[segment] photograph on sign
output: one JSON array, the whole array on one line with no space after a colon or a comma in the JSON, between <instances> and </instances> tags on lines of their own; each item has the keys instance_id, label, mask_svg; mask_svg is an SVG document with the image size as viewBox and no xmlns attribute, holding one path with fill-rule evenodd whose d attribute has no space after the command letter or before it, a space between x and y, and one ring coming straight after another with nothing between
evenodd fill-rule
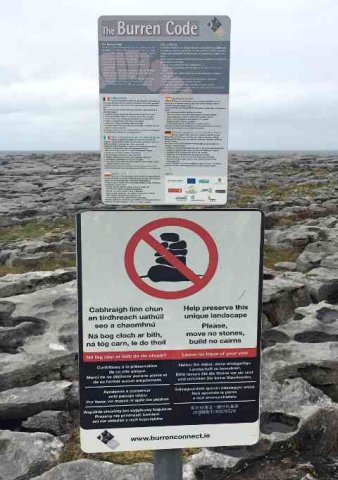
<instances>
[{"instance_id":1,"label":"photograph on sign","mask_svg":"<svg viewBox=\"0 0 338 480\"><path fill-rule=\"evenodd\" d=\"M102 202L106 204L172 204L219 205L227 203L227 157L230 38L230 19L226 16L129 16L123 17L101 16L98 23L99 62L100 124Z\"/></svg>"},{"instance_id":2,"label":"photograph on sign","mask_svg":"<svg viewBox=\"0 0 338 480\"><path fill-rule=\"evenodd\" d=\"M262 274L262 213L257 210L182 210L176 211L94 211L77 214L79 305L81 446L85 452L96 452L255 444L259 439L259 407L260 321Z\"/></svg>"}]
</instances>

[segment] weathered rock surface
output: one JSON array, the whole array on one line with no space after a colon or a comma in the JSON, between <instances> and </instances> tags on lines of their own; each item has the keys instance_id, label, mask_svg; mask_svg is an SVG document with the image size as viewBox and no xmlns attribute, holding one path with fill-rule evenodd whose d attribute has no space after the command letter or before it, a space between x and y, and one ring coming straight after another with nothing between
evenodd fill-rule
<instances>
[{"instance_id":1,"label":"weathered rock surface","mask_svg":"<svg viewBox=\"0 0 338 480\"><path fill-rule=\"evenodd\" d=\"M142 464L123 466L101 461L85 460L79 460L58 465L51 470L38 477L34 477L34 480L91 480L95 479L106 480L153 480L152 469L152 465L146 464Z\"/></svg>"},{"instance_id":2,"label":"weathered rock surface","mask_svg":"<svg viewBox=\"0 0 338 480\"><path fill-rule=\"evenodd\" d=\"M272 230L268 230L265 234L269 243L275 246L286 247L304 247L309 244L316 242L320 243L329 240L334 236L333 234L336 230L334 224L329 227L324 224L323 226L316 226L304 223L306 224L301 224L293 225L284 230L280 230L276 229Z\"/></svg>"},{"instance_id":3,"label":"weathered rock surface","mask_svg":"<svg viewBox=\"0 0 338 480\"><path fill-rule=\"evenodd\" d=\"M43 382L27 387L17 387L6 391L0 392L0 420L17 419L25 419L44 410L51 409L68 409L75 406L71 404L68 393L71 389L72 383L65 381L53 381L49 382Z\"/></svg>"},{"instance_id":4,"label":"weathered rock surface","mask_svg":"<svg viewBox=\"0 0 338 480\"><path fill-rule=\"evenodd\" d=\"M42 289L30 294L18 295L11 297L6 297L5 301L0 301L0 312L3 311L0 321L0 391L22 386L28 386L42 381L72 379L77 376L77 365L76 360L78 347L77 342L77 312L76 287L75 280L55 287ZM8 335L11 328L15 330L11 334L17 334L17 344L20 348L14 351L15 343L11 342L11 354L3 344L1 351L1 336ZM40 330L33 335L32 330L37 324Z\"/></svg>"},{"instance_id":5,"label":"weathered rock surface","mask_svg":"<svg viewBox=\"0 0 338 480\"><path fill-rule=\"evenodd\" d=\"M45 271L31 272L24 274L9 274L0 278L0 297L9 297L14 295L18 295L26 293L30 293L44 288L56 286L62 283L68 282L75 279L76 273L75 268L68 268L66 269L58 269L54 271Z\"/></svg>"},{"instance_id":6,"label":"weathered rock surface","mask_svg":"<svg viewBox=\"0 0 338 480\"><path fill-rule=\"evenodd\" d=\"M16 154L3 157L3 161L8 160L6 164L6 176L0 177L0 196L2 200L0 208L0 226L13 225L32 218L50 218L71 216L78 208L91 208L96 206L100 203L99 182L99 170L100 162L98 154L82 152L69 155L55 153L50 155L30 154L32 155Z\"/></svg>"},{"instance_id":7,"label":"weathered rock surface","mask_svg":"<svg viewBox=\"0 0 338 480\"><path fill-rule=\"evenodd\" d=\"M185 480L258 480L332 480L338 477L337 470L329 456L337 455L338 405L338 207L337 156L298 153L290 155L248 154L242 152L231 155L229 189L230 205L250 206L263 209L266 214L266 241L271 250L279 253L272 270L265 273L262 320L263 328L261 437L256 446L204 449L189 459L185 466ZM50 435L28 431L40 431L61 435L67 432L69 411L77 407L78 394L76 357L77 352L76 289L74 268L49 272L33 272L21 275L9 275L0 278L0 412L2 427L22 431L0 432L0 480L23 480L34 477L44 480L106 478L119 480L152 479L151 465L120 466L89 460L82 460L53 467L63 445L54 448L54 457L48 449L55 439ZM0 227L29 223L33 220L71 218L78 209L100 208L99 173L99 156L91 153L79 154L44 154L0 156L0 168L6 166L6 176L0 176ZM75 236L68 222L63 229L44 232L40 237L10 241L0 240L0 268L33 268L45 261L74 258ZM44 435L47 452L38 453L33 439ZM8 467L11 476L5 477L1 469L23 457L22 465ZM2 433L6 438L1 444Z\"/></svg>"},{"instance_id":8,"label":"weathered rock surface","mask_svg":"<svg viewBox=\"0 0 338 480\"><path fill-rule=\"evenodd\" d=\"M273 325L277 325L281 323L285 323L292 315L295 309L300 306L308 305L311 301L309 293L306 288L304 282L298 282L285 278L281 279L278 276L264 280L263 297L263 311L267 318Z\"/></svg>"},{"instance_id":9,"label":"weathered rock surface","mask_svg":"<svg viewBox=\"0 0 338 480\"><path fill-rule=\"evenodd\" d=\"M232 473L225 473L224 468L212 468L208 466L202 466L196 470L197 476L193 479L202 480L222 480L226 479L237 480L315 480L335 480L337 477L337 461L335 457L327 455L303 454L292 454L292 452L285 451L284 453L271 453L265 457L259 458L255 460L251 460L246 464L234 469Z\"/></svg>"},{"instance_id":10,"label":"weathered rock surface","mask_svg":"<svg viewBox=\"0 0 338 480\"><path fill-rule=\"evenodd\" d=\"M279 262L275 264L274 268L278 271L295 271L297 268L297 264L294 262Z\"/></svg>"},{"instance_id":11,"label":"weathered rock surface","mask_svg":"<svg viewBox=\"0 0 338 480\"><path fill-rule=\"evenodd\" d=\"M310 296L312 301L317 302L325 300L329 301L331 303L336 303L338 299L338 269L332 269L321 267L313 269L305 274L298 272L285 272L280 275L281 279L293 282L300 282L305 286L307 291Z\"/></svg>"},{"instance_id":12,"label":"weathered rock surface","mask_svg":"<svg viewBox=\"0 0 338 480\"><path fill-rule=\"evenodd\" d=\"M65 411L57 411L47 410L39 413L29 418L21 424L22 428L27 431L38 432L44 432L52 434L58 436L66 434L69 430L69 426L71 419L69 413ZM50 405L47 406L50 408Z\"/></svg>"},{"instance_id":13,"label":"weathered rock surface","mask_svg":"<svg viewBox=\"0 0 338 480\"><path fill-rule=\"evenodd\" d=\"M221 480L231 474L231 478L238 479L250 478L249 471L256 478L265 478L259 476L259 466L263 459L280 453L279 463L285 452L301 451L310 457L317 456L335 455L338 426L338 342L338 307L324 302L296 308L292 321L274 328L266 329L263 335L264 342L268 345L262 356L261 428L261 437L258 444L247 447L220 447L212 449L204 449L190 459L186 466L186 479ZM273 480L277 478L284 479L283 473L278 471L277 462L275 466L266 471L267 478ZM306 472L295 469L293 478L301 479ZM243 473L248 471L248 477Z\"/></svg>"},{"instance_id":14,"label":"weathered rock surface","mask_svg":"<svg viewBox=\"0 0 338 480\"><path fill-rule=\"evenodd\" d=\"M4 430L0 432L0 476L1 480L27 480L41 474L52 467L56 464L60 456L64 444L58 439L53 436L46 433L31 433L15 432Z\"/></svg>"},{"instance_id":15,"label":"weathered rock surface","mask_svg":"<svg viewBox=\"0 0 338 480\"><path fill-rule=\"evenodd\" d=\"M233 472L244 470L264 457L273 453L300 450L309 454L324 455L334 454L336 450L336 437L338 425L338 405L335 403L320 390L311 386L308 382L300 378L287 378L279 382L271 380L271 371L263 369L262 391L261 436L260 440L256 445L245 447L219 447L211 449L204 449L190 459L185 467L185 479L193 479L218 480L227 478L231 473L231 478L242 478ZM268 358L264 365L268 365ZM275 479L271 476L271 480Z\"/></svg>"},{"instance_id":16,"label":"weathered rock surface","mask_svg":"<svg viewBox=\"0 0 338 480\"><path fill-rule=\"evenodd\" d=\"M324 259L321 262L320 266L323 267L330 269L338 269L338 253L333 253L335 254L329 255ZM337 248L338 250L338 245Z\"/></svg>"},{"instance_id":17,"label":"weathered rock surface","mask_svg":"<svg viewBox=\"0 0 338 480\"><path fill-rule=\"evenodd\" d=\"M15 267L19 266L29 268L33 271L44 262L55 259L55 255L63 259L75 260L75 240L74 231L66 231L55 233L52 237L48 232L44 234L42 238L33 240L22 240L13 242L7 241L0 244L0 265L5 265Z\"/></svg>"},{"instance_id":18,"label":"weathered rock surface","mask_svg":"<svg viewBox=\"0 0 338 480\"><path fill-rule=\"evenodd\" d=\"M336 252L338 247L338 243L334 242L313 242L306 247L296 260L297 270L303 272L307 272L312 269L320 266L323 261L329 256L330 256Z\"/></svg>"}]
</instances>

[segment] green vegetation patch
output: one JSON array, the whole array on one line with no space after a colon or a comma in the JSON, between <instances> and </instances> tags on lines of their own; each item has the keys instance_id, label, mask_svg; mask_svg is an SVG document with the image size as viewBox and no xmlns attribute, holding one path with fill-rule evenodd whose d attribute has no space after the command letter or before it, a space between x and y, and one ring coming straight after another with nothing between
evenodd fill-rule
<instances>
[{"instance_id":1,"label":"green vegetation patch","mask_svg":"<svg viewBox=\"0 0 338 480\"><path fill-rule=\"evenodd\" d=\"M247 206L259 197L269 197L273 201L286 201L296 196L310 196L320 188L331 186L335 186L337 183L332 181L328 182L319 181L316 183L295 183L284 185L273 183L269 183L259 186L242 186L237 193L236 205L242 207Z\"/></svg>"},{"instance_id":2,"label":"green vegetation patch","mask_svg":"<svg viewBox=\"0 0 338 480\"><path fill-rule=\"evenodd\" d=\"M331 173L329 169L325 168L314 168L310 171L310 175L313 175L321 177L325 177Z\"/></svg>"},{"instance_id":3,"label":"green vegetation patch","mask_svg":"<svg viewBox=\"0 0 338 480\"><path fill-rule=\"evenodd\" d=\"M4 227L0 227L0 244L12 243L12 242L38 239L42 239L46 236L61 235L69 231L74 231L75 223L73 218L55 218L57 219L32 220L23 224ZM73 258L68 255L63 255L61 251L60 253L56 253L52 256L46 256L44 260L30 261L28 265L25 261L20 262L20 260L16 261L15 265L0 265L0 277L9 274L20 274L32 271L50 271L61 268L75 267L75 256Z\"/></svg>"},{"instance_id":4,"label":"green vegetation patch","mask_svg":"<svg viewBox=\"0 0 338 480\"><path fill-rule=\"evenodd\" d=\"M297 221L297 216L295 215L291 216L281 216L276 218L274 224L276 226L289 226L294 225Z\"/></svg>"},{"instance_id":5,"label":"green vegetation patch","mask_svg":"<svg viewBox=\"0 0 338 480\"><path fill-rule=\"evenodd\" d=\"M281 262L294 262L297 258L301 252L301 250L293 247L287 248L279 248L271 246L266 244L264 247L264 263L265 267L273 269L275 264Z\"/></svg>"},{"instance_id":6,"label":"green vegetation patch","mask_svg":"<svg viewBox=\"0 0 338 480\"><path fill-rule=\"evenodd\" d=\"M74 218L56 218L58 219L44 220L33 220L23 224L4 227L0 227L0 243L22 240L28 240L42 237L47 234L59 234L74 229Z\"/></svg>"},{"instance_id":7,"label":"green vegetation patch","mask_svg":"<svg viewBox=\"0 0 338 480\"><path fill-rule=\"evenodd\" d=\"M74 267L76 264L75 257L74 259L67 257L61 255L63 254L56 254L52 257L49 257L43 260L38 261L35 263L31 263L29 266L19 262L12 266L10 265L0 265L0 277L9 274L20 274L29 272L34 271L51 271L62 268Z\"/></svg>"}]
</instances>

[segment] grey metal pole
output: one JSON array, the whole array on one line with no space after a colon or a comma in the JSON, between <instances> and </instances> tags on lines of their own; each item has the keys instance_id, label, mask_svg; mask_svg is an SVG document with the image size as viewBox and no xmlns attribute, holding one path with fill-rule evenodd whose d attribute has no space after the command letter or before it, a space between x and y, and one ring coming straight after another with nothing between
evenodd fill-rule
<instances>
[{"instance_id":1,"label":"grey metal pole","mask_svg":"<svg viewBox=\"0 0 338 480\"><path fill-rule=\"evenodd\" d=\"M154 451L154 480L182 480L183 472L182 449L169 449L167 450L160 450Z\"/></svg>"},{"instance_id":2,"label":"grey metal pole","mask_svg":"<svg viewBox=\"0 0 338 480\"><path fill-rule=\"evenodd\" d=\"M183 470L182 449L167 449L165 450L157 450L153 452L154 474L154 480L183 480ZM171 205L162 205L158 206L152 206L152 209L157 211L166 210L180 210L176 207Z\"/></svg>"}]
</instances>

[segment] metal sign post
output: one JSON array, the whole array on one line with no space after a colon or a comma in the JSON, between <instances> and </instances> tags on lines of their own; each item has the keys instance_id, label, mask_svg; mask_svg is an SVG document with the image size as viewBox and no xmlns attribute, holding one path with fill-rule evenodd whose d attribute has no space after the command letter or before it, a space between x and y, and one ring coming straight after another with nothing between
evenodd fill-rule
<instances>
[{"instance_id":1,"label":"metal sign post","mask_svg":"<svg viewBox=\"0 0 338 480\"><path fill-rule=\"evenodd\" d=\"M227 196L227 157L230 21L227 16L119 17L104 16L99 19L99 46L102 202L109 205L150 205L155 210L103 210L83 212L77 215L77 243L79 310L80 426L81 448L86 453L121 451L154 450L154 480L183 480L182 448L251 445L259 440L260 330L262 275L263 215L257 210L181 209L181 206L225 205Z\"/></svg>"},{"instance_id":2,"label":"metal sign post","mask_svg":"<svg viewBox=\"0 0 338 480\"><path fill-rule=\"evenodd\" d=\"M154 480L182 480L183 476L183 468L182 453L182 449L171 449L169 450L158 450L154 451Z\"/></svg>"}]
</instances>

